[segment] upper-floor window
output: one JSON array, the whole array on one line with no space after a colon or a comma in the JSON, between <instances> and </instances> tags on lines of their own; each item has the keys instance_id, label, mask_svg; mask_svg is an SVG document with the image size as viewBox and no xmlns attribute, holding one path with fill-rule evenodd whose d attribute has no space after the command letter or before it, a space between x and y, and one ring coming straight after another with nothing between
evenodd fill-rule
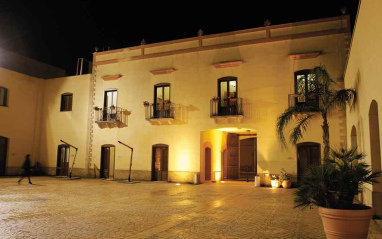
<instances>
[{"instance_id":1,"label":"upper-floor window","mask_svg":"<svg viewBox=\"0 0 382 239\"><path fill-rule=\"evenodd\" d=\"M7 106L8 93L8 89L3 87L0 87L0 106Z\"/></svg>"},{"instance_id":2,"label":"upper-floor window","mask_svg":"<svg viewBox=\"0 0 382 239\"><path fill-rule=\"evenodd\" d=\"M296 98L296 104L299 105L308 105L314 107L316 107L318 103L317 95L315 93L315 78L314 74L310 74L311 70L304 70L296 72L295 73L295 93L300 95L300 96Z\"/></svg>"},{"instance_id":3,"label":"upper-floor window","mask_svg":"<svg viewBox=\"0 0 382 239\"><path fill-rule=\"evenodd\" d=\"M238 95L237 88L237 78L235 77L223 77L218 80L218 96L220 100L220 102L219 106L222 107L226 107L228 104L230 99L236 99Z\"/></svg>"},{"instance_id":4,"label":"upper-floor window","mask_svg":"<svg viewBox=\"0 0 382 239\"><path fill-rule=\"evenodd\" d=\"M171 107L170 90L170 84L166 83L162 83L154 86L154 118L166 118L170 116Z\"/></svg>"},{"instance_id":5,"label":"upper-floor window","mask_svg":"<svg viewBox=\"0 0 382 239\"><path fill-rule=\"evenodd\" d=\"M72 111L73 94L71 93L65 93L61 95L61 102L60 111Z\"/></svg>"}]
</instances>

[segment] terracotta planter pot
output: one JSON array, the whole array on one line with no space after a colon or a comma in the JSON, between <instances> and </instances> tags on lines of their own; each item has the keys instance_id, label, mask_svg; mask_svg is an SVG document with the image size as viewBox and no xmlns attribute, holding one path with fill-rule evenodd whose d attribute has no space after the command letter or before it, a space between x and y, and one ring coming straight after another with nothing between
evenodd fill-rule
<instances>
[{"instance_id":1,"label":"terracotta planter pot","mask_svg":"<svg viewBox=\"0 0 382 239\"><path fill-rule=\"evenodd\" d=\"M291 188L291 186L292 182L289 180L283 180L282 183L282 187L285 188Z\"/></svg>"},{"instance_id":2,"label":"terracotta planter pot","mask_svg":"<svg viewBox=\"0 0 382 239\"><path fill-rule=\"evenodd\" d=\"M336 239L343 238L366 239L368 235L370 221L373 215L375 210L372 208L364 210L348 210L332 209L319 207L318 211L321 217L326 235L327 239Z\"/></svg>"}]
</instances>

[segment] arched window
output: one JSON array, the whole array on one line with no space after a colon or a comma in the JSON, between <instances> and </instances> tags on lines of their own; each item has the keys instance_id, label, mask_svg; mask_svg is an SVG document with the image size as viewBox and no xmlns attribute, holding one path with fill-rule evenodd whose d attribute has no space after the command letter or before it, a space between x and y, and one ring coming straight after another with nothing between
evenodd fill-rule
<instances>
[{"instance_id":1,"label":"arched window","mask_svg":"<svg viewBox=\"0 0 382 239\"><path fill-rule=\"evenodd\" d=\"M3 87L0 87L0 106L8 106L8 89Z\"/></svg>"},{"instance_id":2,"label":"arched window","mask_svg":"<svg viewBox=\"0 0 382 239\"><path fill-rule=\"evenodd\" d=\"M71 93L65 93L61 95L61 102L60 111L72 111L73 94Z\"/></svg>"},{"instance_id":3,"label":"arched window","mask_svg":"<svg viewBox=\"0 0 382 239\"><path fill-rule=\"evenodd\" d=\"M303 70L295 72L295 93L301 96L296 98L296 105L303 105L318 106L318 99L316 94L315 93L315 85L314 83L315 79L314 75L310 73L312 71L310 70Z\"/></svg>"},{"instance_id":4,"label":"arched window","mask_svg":"<svg viewBox=\"0 0 382 239\"><path fill-rule=\"evenodd\" d=\"M356 128L353 124L351 131L351 148L356 148L358 146L357 141L357 133Z\"/></svg>"}]
</instances>

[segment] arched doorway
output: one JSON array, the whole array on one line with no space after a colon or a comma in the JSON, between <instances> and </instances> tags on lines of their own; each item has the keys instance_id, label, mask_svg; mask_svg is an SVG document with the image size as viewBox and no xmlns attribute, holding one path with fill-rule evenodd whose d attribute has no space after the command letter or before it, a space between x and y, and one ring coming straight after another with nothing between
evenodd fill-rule
<instances>
[{"instance_id":1,"label":"arched doorway","mask_svg":"<svg viewBox=\"0 0 382 239\"><path fill-rule=\"evenodd\" d=\"M69 168L70 150L70 146L66 144L62 144L58 146L57 160L56 175L57 176L68 176Z\"/></svg>"},{"instance_id":2,"label":"arched doorway","mask_svg":"<svg viewBox=\"0 0 382 239\"><path fill-rule=\"evenodd\" d=\"M355 148L358 147L357 140L357 135L356 128L353 124L351 131L351 148Z\"/></svg>"},{"instance_id":3,"label":"arched doorway","mask_svg":"<svg viewBox=\"0 0 382 239\"><path fill-rule=\"evenodd\" d=\"M320 155L321 153L320 148L321 148L319 143L310 142L307 142L303 143L299 143L297 146L297 172L298 180L300 180L302 175L308 170L311 166L320 164Z\"/></svg>"},{"instance_id":4,"label":"arched doorway","mask_svg":"<svg viewBox=\"0 0 382 239\"><path fill-rule=\"evenodd\" d=\"M101 146L101 153L100 172L100 178L104 178L106 179L110 178L114 178L114 172L115 166L114 168L115 162L115 146L110 144L106 144Z\"/></svg>"},{"instance_id":5,"label":"arched doorway","mask_svg":"<svg viewBox=\"0 0 382 239\"><path fill-rule=\"evenodd\" d=\"M205 181L209 181L211 180L212 166L211 152L211 148L207 147L205 149Z\"/></svg>"},{"instance_id":6,"label":"arched doorway","mask_svg":"<svg viewBox=\"0 0 382 239\"><path fill-rule=\"evenodd\" d=\"M373 100L370 105L369 114L369 121L370 143L370 149L371 165L371 169L374 171L380 171L381 169L381 148L379 130L378 104L375 100ZM373 187L373 192L382 192L382 185L380 184L374 184ZM373 197L373 205L374 203L375 199Z\"/></svg>"},{"instance_id":7,"label":"arched doorway","mask_svg":"<svg viewBox=\"0 0 382 239\"><path fill-rule=\"evenodd\" d=\"M0 136L0 176L4 176L6 172L6 164L7 158L8 142L8 138L7 138Z\"/></svg>"},{"instance_id":8,"label":"arched doorway","mask_svg":"<svg viewBox=\"0 0 382 239\"><path fill-rule=\"evenodd\" d=\"M157 144L152 146L152 181L167 181L168 179L168 152L169 148L168 145L162 144Z\"/></svg>"}]
</instances>

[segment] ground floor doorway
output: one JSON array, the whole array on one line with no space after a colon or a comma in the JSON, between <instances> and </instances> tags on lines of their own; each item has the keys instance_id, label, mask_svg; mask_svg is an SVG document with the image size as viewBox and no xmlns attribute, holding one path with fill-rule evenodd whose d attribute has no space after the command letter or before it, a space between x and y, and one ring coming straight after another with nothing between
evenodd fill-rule
<instances>
[{"instance_id":1,"label":"ground floor doorway","mask_svg":"<svg viewBox=\"0 0 382 239\"><path fill-rule=\"evenodd\" d=\"M0 176L4 176L6 172L6 164L7 158L8 142L8 138L2 137L0 135Z\"/></svg>"},{"instance_id":2,"label":"ground floor doorway","mask_svg":"<svg viewBox=\"0 0 382 239\"><path fill-rule=\"evenodd\" d=\"M298 180L301 180L301 178L304 174L311 166L316 165L320 165L321 157L321 148L319 143L305 142L307 143L301 143L297 145L297 174Z\"/></svg>"},{"instance_id":3,"label":"ground floor doorway","mask_svg":"<svg viewBox=\"0 0 382 239\"><path fill-rule=\"evenodd\" d=\"M63 144L58 146L57 160L56 175L57 176L68 176L69 174L69 168L70 150L70 146L65 144Z\"/></svg>"},{"instance_id":4,"label":"ground floor doorway","mask_svg":"<svg viewBox=\"0 0 382 239\"><path fill-rule=\"evenodd\" d=\"M153 146L152 155L152 181L167 181L168 179L168 145L160 144Z\"/></svg>"},{"instance_id":5,"label":"ground floor doorway","mask_svg":"<svg viewBox=\"0 0 382 239\"><path fill-rule=\"evenodd\" d=\"M114 178L114 172L115 166L114 168L115 160L115 146L113 145L102 145L101 148L101 153L100 172L100 178L106 178L104 179Z\"/></svg>"}]
</instances>

